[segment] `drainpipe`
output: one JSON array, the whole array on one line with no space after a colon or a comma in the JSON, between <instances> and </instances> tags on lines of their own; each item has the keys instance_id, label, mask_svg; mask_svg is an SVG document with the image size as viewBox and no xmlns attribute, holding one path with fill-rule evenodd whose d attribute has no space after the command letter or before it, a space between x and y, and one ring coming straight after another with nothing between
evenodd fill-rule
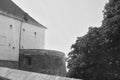
<instances>
[{"instance_id":1,"label":"drainpipe","mask_svg":"<svg viewBox=\"0 0 120 80\"><path fill-rule=\"evenodd\" d=\"M20 55L21 43L21 39L22 31L22 27L23 21L21 21L20 27L19 40L19 54L18 59L19 57L18 62L18 69L20 68L20 64L19 66L20 62Z\"/></svg>"}]
</instances>

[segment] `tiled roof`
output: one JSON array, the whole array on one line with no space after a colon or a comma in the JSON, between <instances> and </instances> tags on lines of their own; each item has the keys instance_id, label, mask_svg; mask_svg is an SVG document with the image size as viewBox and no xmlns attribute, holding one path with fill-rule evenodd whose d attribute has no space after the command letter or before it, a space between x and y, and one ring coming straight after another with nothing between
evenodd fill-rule
<instances>
[{"instance_id":1,"label":"tiled roof","mask_svg":"<svg viewBox=\"0 0 120 80\"><path fill-rule=\"evenodd\" d=\"M65 77L55 76L43 74L38 73L30 72L19 70L12 69L1 67L0 68L0 76L11 80L82 80L80 79L67 78Z\"/></svg>"},{"instance_id":2,"label":"tiled roof","mask_svg":"<svg viewBox=\"0 0 120 80\"><path fill-rule=\"evenodd\" d=\"M23 20L28 23L34 24L35 25L40 26L44 28L47 28L45 27L39 23L29 15L19 7L11 0L0 0L0 11L2 11L8 14L8 15L12 15L21 19L22 20Z\"/></svg>"}]
</instances>

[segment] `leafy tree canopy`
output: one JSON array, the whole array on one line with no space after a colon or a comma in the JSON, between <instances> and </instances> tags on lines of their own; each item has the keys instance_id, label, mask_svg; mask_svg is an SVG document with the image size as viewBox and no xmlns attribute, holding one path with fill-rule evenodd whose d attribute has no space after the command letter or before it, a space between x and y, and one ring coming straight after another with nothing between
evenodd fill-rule
<instances>
[{"instance_id":1,"label":"leafy tree canopy","mask_svg":"<svg viewBox=\"0 0 120 80\"><path fill-rule=\"evenodd\" d=\"M103 11L104 15L104 20L103 18L102 25L99 27L90 27L88 32L86 35L77 38L76 43L71 46L72 50L68 55L69 57L68 62L68 66L69 70L67 75L68 77L79 78L85 80L120 80L120 0L109 0L109 1L105 6Z\"/></svg>"}]
</instances>

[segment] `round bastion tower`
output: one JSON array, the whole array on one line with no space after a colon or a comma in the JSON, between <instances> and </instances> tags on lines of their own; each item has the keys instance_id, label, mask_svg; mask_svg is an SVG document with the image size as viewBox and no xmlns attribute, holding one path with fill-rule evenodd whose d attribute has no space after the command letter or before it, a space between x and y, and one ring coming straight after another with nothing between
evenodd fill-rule
<instances>
[{"instance_id":1,"label":"round bastion tower","mask_svg":"<svg viewBox=\"0 0 120 80\"><path fill-rule=\"evenodd\" d=\"M48 74L52 75L65 76L66 72L65 59L65 54L61 52L53 50L37 49L23 49L21 50L20 50L19 65L19 69L29 71L41 73Z\"/></svg>"}]
</instances>

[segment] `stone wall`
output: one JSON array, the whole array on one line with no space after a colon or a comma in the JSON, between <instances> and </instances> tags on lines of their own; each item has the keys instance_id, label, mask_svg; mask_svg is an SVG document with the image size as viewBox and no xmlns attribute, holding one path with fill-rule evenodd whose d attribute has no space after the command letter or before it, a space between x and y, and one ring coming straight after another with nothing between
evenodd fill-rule
<instances>
[{"instance_id":1,"label":"stone wall","mask_svg":"<svg viewBox=\"0 0 120 80\"><path fill-rule=\"evenodd\" d=\"M56 51L50 50L36 49L32 50L34 49L29 50L25 49L23 50L22 51L21 49L20 54L19 69L29 71L41 73L54 75L65 76L66 72L65 61L64 53Z\"/></svg>"},{"instance_id":2,"label":"stone wall","mask_svg":"<svg viewBox=\"0 0 120 80\"><path fill-rule=\"evenodd\" d=\"M16 61L10 61L4 60L0 60L0 67L6 67L16 69L18 68L18 62Z\"/></svg>"}]
</instances>

